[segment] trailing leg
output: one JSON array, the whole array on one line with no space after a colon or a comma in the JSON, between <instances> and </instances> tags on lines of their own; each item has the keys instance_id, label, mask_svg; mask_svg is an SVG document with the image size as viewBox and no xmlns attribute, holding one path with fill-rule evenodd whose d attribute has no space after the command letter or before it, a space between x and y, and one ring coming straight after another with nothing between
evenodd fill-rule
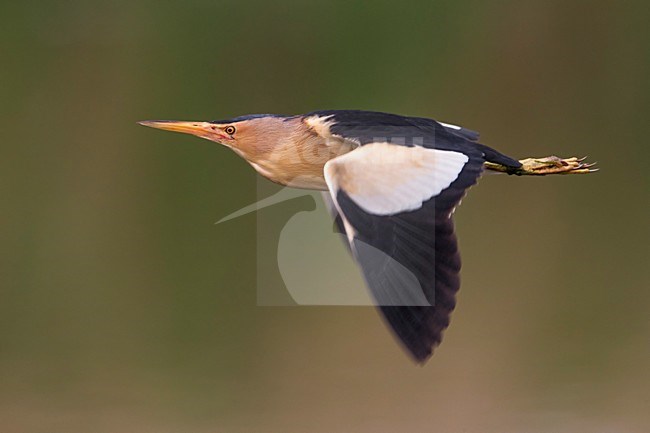
<instances>
[{"instance_id":1,"label":"trailing leg","mask_svg":"<svg viewBox=\"0 0 650 433\"><path fill-rule=\"evenodd\" d=\"M513 167L491 162L485 162L484 167L489 170L501 172L509 174L520 175L542 176L553 174L584 174L594 172L599 169L593 168L596 163L585 163L585 158L581 158L573 157L564 159L556 156L550 156L541 158L528 158L520 160L521 167Z\"/></svg>"}]
</instances>

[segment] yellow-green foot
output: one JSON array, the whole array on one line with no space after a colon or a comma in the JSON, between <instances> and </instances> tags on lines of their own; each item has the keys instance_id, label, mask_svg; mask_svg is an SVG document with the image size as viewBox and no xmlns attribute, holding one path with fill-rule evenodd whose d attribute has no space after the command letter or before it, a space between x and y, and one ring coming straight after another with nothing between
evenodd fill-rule
<instances>
[{"instance_id":1,"label":"yellow-green foot","mask_svg":"<svg viewBox=\"0 0 650 433\"><path fill-rule=\"evenodd\" d=\"M529 158L518 161L523 165L518 168L507 167L499 164L487 162L485 164L486 169L503 172L510 174L521 175L543 176L554 174L584 174L599 171L594 167L596 163L584 163L586 158L581 158L573 157L564 159L556 156L550 156L542 158Z\"/></svg>"},{"instance_id":2,"label":"yellow-green foot","mask_svg":"<svg viewBox=\"0 0 650 433\"><path fill-rule=\"evenodd\" d=\"M573 157L565 159L560 158L556 156L551 156L542 158L529 158L518 161L523 165L514 174L529 175L571 174L584 174L594 172L599 169L593 168L596 163L584 163L586 157L582 158Z\"/></svg>"}]
</instances>

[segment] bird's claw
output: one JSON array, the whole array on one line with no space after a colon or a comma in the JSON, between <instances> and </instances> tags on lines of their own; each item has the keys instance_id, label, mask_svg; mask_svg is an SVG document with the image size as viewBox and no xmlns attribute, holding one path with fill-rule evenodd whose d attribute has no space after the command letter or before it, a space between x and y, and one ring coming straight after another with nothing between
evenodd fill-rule
<instances>
[{"instance_id":1,"label":"bird's claw","mask_svg":"<svg viewBox=\"0 0 650 433\"><path fill-rule=\"evenodd\" d=\"M550 156L542 158L528 158L519 161L522 165L515 174L526 175L536 175L540 176L554 174L584 174L599 171L594 167L596 163L585 163L586 157L581 158L573 157L564 159L556 156Z\"/></svg>"}]
</instances>

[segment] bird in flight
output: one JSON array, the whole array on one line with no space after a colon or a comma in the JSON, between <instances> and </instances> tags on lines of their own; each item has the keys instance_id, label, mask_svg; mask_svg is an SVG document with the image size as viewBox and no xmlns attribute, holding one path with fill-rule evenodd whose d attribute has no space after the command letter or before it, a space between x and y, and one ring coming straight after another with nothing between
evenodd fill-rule
<instances>
[{"instance_id":1,"label":"bird in flight","mask_svg":"<svg viewBox=\"0 0 650 433\"><path fill-rule=\"evenodd\" d=\"M242 116L230 119L210 121L141 121L142 125L164 130L191 134L229 147L248 162L262 176L281 185L322 191L340 232L346 236L353 257L359 265L372 297L388 325L417 362L425 362L440 343L455 305L455 296L460 286L460 257L452 218L453 212L467 191L486 170L516 175L584 174L598 170L583 159L551 157L516 160L478 142L479 134L472 130L426 118L357 110L328 110L290 116L266 114Z\"/></svg>"}]
</instances>

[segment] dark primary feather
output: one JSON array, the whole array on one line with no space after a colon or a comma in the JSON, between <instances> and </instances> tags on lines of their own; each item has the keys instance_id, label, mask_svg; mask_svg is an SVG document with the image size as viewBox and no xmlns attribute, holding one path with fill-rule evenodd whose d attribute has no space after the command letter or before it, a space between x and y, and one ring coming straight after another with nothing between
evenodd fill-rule
<instances>
[{"instance_id":1,"label":"dark primary feather","mask_svg":"<svg viewBox=\"0 0 650 433\"><path fill-rule=\"evenodd\" d=\"M432 353L434 348L441 343L444 330L449 326L451 314L456 304L455 296L460 286L459 273L461 264L452 220L448 218L440 218L435 221L434 259L431 272L423 277L430 278L424 285L423 290L434 297L432 306L381 306L380 309L386 320L397 336L419 362L425 361Z\"/></svg>"}]
</instances>

